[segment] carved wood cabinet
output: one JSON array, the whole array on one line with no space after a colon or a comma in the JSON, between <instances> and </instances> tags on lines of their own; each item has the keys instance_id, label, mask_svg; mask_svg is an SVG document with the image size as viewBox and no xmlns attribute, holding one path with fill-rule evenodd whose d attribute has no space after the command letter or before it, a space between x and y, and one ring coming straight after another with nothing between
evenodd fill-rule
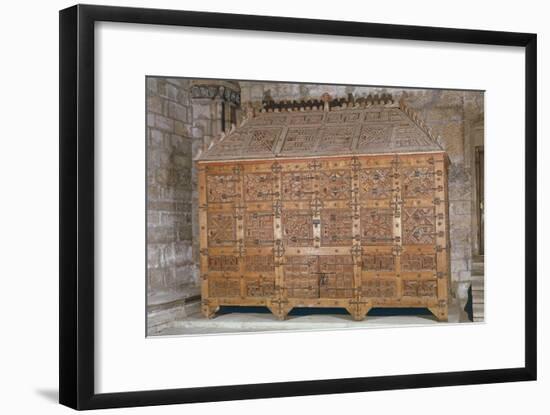
<instances>
[{"instance_id":1,"label":"carved wood cabinet","mask_svg":"<svg viewBox=\"0 0 550 415\"><path fill-rule=\"evenodd\" d=\"M198 161L200 252L203 315L211 318L222 305L243 305L266 306L279 318L283 320L293 307L343 307L356 319L361 321L372 307L426 307L440 320L447 320L448 305L449 253L447 178L448 158L431 135L407 108L392 103L388 105L368 105L337 109L329 107L289 112L264 112L250 119L232 133L213 145Z\"/></svg>"}]
</instances>

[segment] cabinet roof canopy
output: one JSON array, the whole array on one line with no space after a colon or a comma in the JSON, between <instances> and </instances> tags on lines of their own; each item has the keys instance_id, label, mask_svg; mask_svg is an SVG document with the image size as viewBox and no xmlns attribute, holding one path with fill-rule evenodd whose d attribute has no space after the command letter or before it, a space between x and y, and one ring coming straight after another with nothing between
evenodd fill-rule
<instances>
[{"instance_id":1,"label":"cabinet roof canopy","mask_svg":"<svg viewBox=\"0 0 550 415\"><path fill-rule=\"evenodd\" d=\"M320 100L295 102L265 102L261 111L255 115L252 110L247 111L247 117L240 126L234 128L227 134L212 142L210 146L197 160L204 161L279 158L291 158L321 156L443 151L438 139L412 109L407 107L403 101L396 103L391 96L386 95L355 99L351 95L346 99L333 99L326 94Z\"/></svg>"}]
</instances>

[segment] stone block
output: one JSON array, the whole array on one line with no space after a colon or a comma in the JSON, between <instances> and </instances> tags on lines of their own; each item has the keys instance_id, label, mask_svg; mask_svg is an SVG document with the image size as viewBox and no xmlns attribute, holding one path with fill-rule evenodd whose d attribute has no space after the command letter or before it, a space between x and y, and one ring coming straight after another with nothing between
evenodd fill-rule
<instances>
[{"instance_id":1,"label":"stone block","mask_svg":"<svg viewBox=\"0 0 550 415\"><path fill-rule=\"evenodd\" d=\"M177 236L175 230L174 226L156 226L148 228L147 235L147 239L148 243L171 243L175 241Z\"/></svg>"},{"instance_id":2,"label":"stone block","mask_svg":"<svg viewBox=\"0 0 550 415\"><path fill-rule=\"evenodd\" d=\"M158 114L156 115L155 116L155 120L154 125L158 128L165 131L169 132L173 132L174 130L174 122L173 120Z\"/></svg>"},{"instance_id":3,"label":"stone block","mask_svg":"<svg viewBox=\"0 0 550 415\"><path fill-rule=\"evenodd\" d=\"M189 265L185 265L177 267L176 268L176 277L179 284L192 284L196 281L195 274L195 266L191 264L187 264Z\"/></svg>"},{"instance_id":4,"label":"stone block","mask_svg":"<svg viewBox=\"0 0 550 415\"><path fill-rule=\"evenodd\" d=\"M147 198L148 200L152 200L159 199L161 196L161 189L156 184L156 182L152 183L148 183L147 190Z\"/></svg>"},{"instance_id":5,"label":"stone block","mask_svg":"<svg viewBox=\"0 0 550 415\"><path fill-rule=\"evenodd\" d=\"M147 126L150 127L154 127L155 125L155 114L151 113L148 113L147 116Z\"/></svg>"},{"instance_id":6,"label":"stone block","mask_svg":"<svg viewBox=\"0 0 550 415\"><path fill-rule=\"evenodd\" d=\"M154 147L160 147L163 145L164 141L164 134L159 130L155 128L150 128L149 131L149 146Z\"/></svg>"},{"instance_id":7,"label":"stone block","mask_svg":"<svg viewBox=\"0 0 550 415\"><path fill-rule=\"evenodd\" d=\"M176 101L178 96L179 88L174 85L170 83L166 83L165 86L164 92L165 96L169 98L171 100Z\"/></svg>"},{"instance_id":8,"label":"stone block","mask_svg":"<svg viewBox=\"0 0 550 415\"><path fill-rule=\"evenodd\" d=\"M190 106L191 102L191 97L189 91L183 88L180 88L178 95L177 101L182 105L186 106Z\"/></svg>"},{"instance_id":9,"label":"stone block","mask_svg":"<svg viewBox=\"0 0 550 415\"><path fill-rule=\"evenodd\" d=\"M147 274L148 276L148 285L150 290L161 290L166 289L173 285L175 281L175 268L157 268L155 269L149 269Z\"/></svg>"},{"instance_id":10,"label":"stone block","mask_svg":"<svg viewBox=\"0 0 550 415\"><path fill-rule=\"evenodd\" d=\"M156 95L152 95L147 98L147 110L148 112L152 112L158 114L163 114L163 100L160 96Z\"/></svg>"},{"instance_id":11,"label":"stone block","mask_svg":"<svg viewBox=\"0 0 550 415\"><path fill-rule=\"evenodd\" d=\"M173 148L177 150L180 153L187 155L191 158L191 143L192 143L191 139L176 134L172 134L170 137L171 144Z\"/></svg>"},{"instance_id":12,"label":"stone block","mask_svg":"<svg viewBox=\"0 0 550 415\"><path fill-rule=\"evenodd\" d=\"M151 94L152 95L157 93L158 91L157 83L157 79L152 77L148 77L146 81L147 89L148 94Z\"/></svg>"},{"instance_id":13,"label":"stone block","mask_svg":"<svg viewBox=\"0 0 550 415\"><path fill-rule=\"evenodd\" d=\"M177 240L180 241L191 241L193 238L192 231L192 227L190 223L186 223L180 222L177 225Z\"/></svg>"},{"instance_id":14,"label":"stone block","mask_svg":"<svg viewBox=\"0 0 550 415\"><path fill-rule=\"evenodd\" d=\"M172 200L157 200L149 199L148 202L148 210L153 211L161 212L162 211L168 212L172 211L176 209L176 202Z\"/></svg>"},{"instance_id":15,"label":"stone block","mask_svg":"<svg viewBox=\"0 0 550 415\"><path fill-rule=\"evenodd\" d=\"M172 186L176 183L176 179L177 177L175 173L175 170L170 168L157 168L156 171L155 180L158 184L166 186Z\"/></svg>"},{"instance_id":16,"label":"stone block","mask_svg":"<svg viewBox=\"0 0 550 415\"><path fill-rule=\"evenodd\" d=\"M467 200L451 200L449 204L449 213L451 216L456 215L467 215L470 217L472 209L472 205L471 201Z\"/></svg>"},{"instance_id":17,"label":"stone block","mask_svg":"<svg viewBox=\"0 0 550 415\"><path fill-rule=\"evenodd\" d=\"M451 271L454 275L461 271L467 271L468 269L468 261L464 259L456 260L452 259L451 262Z\"/></svg>"},{"instance_id":18,"label":"stone block","mask_svg":"<svg viewBox=\"0 0 550 415\"><path fill-rule=\"evenodd\" d=\"M152 269L161 267L160 266L161 261L160 259L162 255L162 246L155 244L148 244L147 247L147 261L148 268Z\"/></svg>"},{"instance_id":19,"label":"stone block","mask_svg":"<svg viewBox=\"0 0 550 415\"><path fill-rule=\"evenodd\" d=\"M176 262L176 266L187 265L193 263L193 246L191 241L179 241L174 243Z\"/></svg>"},{"instance_id":20,"label":"stone block","mask_svg":"<svg viewBox=\"0 0 550 415\"><path fill-rule=\"evenodd\" d=\"M174 128L175 134L185 137L191 137L191 134L189 124L187 124L177 119L174 123Z\"/></svg>"},{"instance_id":21,"label":"stone block","mask_svg":"<svg viewBox=\"0 0 550 415\"><path fill-rule=\"evenodd\" d=\"M160 224L160 215L158 212L152 211L148 211L147 214L147 225L150 226L155 226Z\"/></svg>"},{"instance_id":22,"label":"stone block","mask_svg":"<svg viewBox=\"0 0 550 415\"><path fill-rule=\"evenodd\" d=\"M188 121L187 112L187 108L175 102L168 102L166 103L167 107L168 116L174 120L178 120L183 122L187 122Z\"/></svg>"}]
</instances>

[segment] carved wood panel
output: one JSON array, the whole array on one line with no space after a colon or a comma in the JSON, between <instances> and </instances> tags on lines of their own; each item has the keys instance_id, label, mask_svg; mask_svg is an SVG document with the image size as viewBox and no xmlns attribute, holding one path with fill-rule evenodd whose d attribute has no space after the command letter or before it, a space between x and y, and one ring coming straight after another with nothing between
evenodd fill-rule
<instances>
[{"instance_id":1,"label":"carved wood panel","mask_svg":"<svg viewBox=\"0 0 550 415\"><path fill-rule=\"evenodd\" d=\"M236 182L238 181L238 177L234 175L207 175L207 198L208 202L232 202L239 196L236 191Z\"/></svg>"},{"instance_id":2,"label":"carved wood panel","mask_svg":"<svg viewBox=\"0 0 550 415\"><path fill-rule=\"evenodd\" d=\"M367 253L363 254L362 266L362 270L366 271L377 272L392 272L396 270L396 257L393 253L389 252L375 252L371 253Z\"/></svg>"},{"instance_id":3,"label":"carved wood panel","mask_svg":"<svg viewBox=\"0 0 550 415\"><path fill-rule=\"evenodd\" d=\"M272 297L275 293L275 278L272 276L264 276L262 275L255 278L247 278L245 284L246 296L251 297Z\"/></svg>"},{"instance_id":4,"label":"carved wood panel","mask_svg":"<svg viewBox=\"0 0 550 415\"><path fill-rule=\"evenodd\" d=\"M323 151L327 151L332 149L336 149L349 148L351 151L351 144L355 127L346 127L338 126L336 127L325 127L322 131L321 138L317 146L317 150Z\"/></svg>"},{"instance_id":5,"label":"carved wood panel","mask_svg":"<svg viewBox=\"0 0 550 415\"><path fill-rule=\"evenodd\" d=\"M352 244L353 235L352 234L353 221L349 209L323 209L321 212L321 246L348 246Z\"/></svg>"},{"instance_id":6,"label":"carved wood panel","mask_svg":"<svg viewBox=\"0 0 550 415\"><path fill-rule=\"evenodd\" d=\"M273 245L274 241L273 218L272 211L254 211L252 212L246 212L244 222L244 239L245 245L257 246L262 245Z\"/></svg>"},{"instance_id":7,"label":"carved wood panel","mask_svg":"<svg viewBox=\"0 0 550 415\"><path fill-rule=\"evenodd\" d=\"M365 245L390 245L394 243L393 228L393 221L394 213L392 209L361 208L361 242Z\"/></svg>"},{"instance_id":8,"label":"carved wood panel","mask_svg":"<svg viewBox=\"0 0 550 415\"><path fill-rule=\"evenodd\" d=\"M404 271L435 271L437 263L436 262L436 253L412 252L405 252L401 257L401 269Z\"/></svg>"},{"instance_id":9,"label":"carved wood panel","mask_svg":"<svg viewBox=\"0 0 550 415\"><path fill-rule=\"evenodd\" d=\"M362 200L381 199L391 199L393 195L393 170L390 168L372 168L368 169L360 170L360 194Z\"/></svg>"},{"instance_id":10,"label":"carved wood panel","mask_svg":"<svg viewBox=\"0 0 550 415\"><path fill-rule=\"evenodd\" d=\"M318 257L309 255L300 255L298 256L287 256L284 268L284 287L289 297L300 298L319 298L319 285L318 262Z\"/></svg>"},{"instance_id":11,"label":"carved wood panel","mask_svg":"<svg viewBox=\"0 0 550 415\"><path fill-rule=\"evenodd\" d=\"M259 129L252 129L250 132L250 141L248 142L246 151L252 153L264 151L272 151L275 142L282 130L281 128L263 128Z\"/></svg>"},{"instance_id":12,"label":"carved wood panel","mask_svg":"<svg viewBox=\"0 0 550 415\"><path fill-rule=\"evenodd\" d=\"M275 270L273 256L271 255L247 255L245 258L245 272L262 273L264 274L269 273L273 273Z\"/></svg>"},{"instance_id":13,"label":"carved wood panel","mask_svg":"<svg viewBox=\"0 0 550 415\"><path fill-rule=\"evenodd\" d=\"M252 173L244 175L244 197L245 201L269 201L278 196L278 193L274 191L274 186L276 178L272 173Z\"/></svg>"},{"instance_id":14,"label":"carved wood panel","mask_svg":"<svg viewBox=\"0 0 550 415\"><path fill-rule=\"evenodd\" d=\"M325 298L351 298L353 294L354 265L352 257L347 255L328 255L324 256L319 256L319 273L320 297Z\"/></svg>"},{"instance_id":15,"label":"carved wood panel","mask_svg":"<svg viewBox=\"0 0 550 415\"><path fill-rule=\"evenodd\" d=\"M239 272L239 266L238 257L231 255L213 255L208 257L208 261L209 271L225 272Z\"/></svg>"},{"instance_id":16,"label":"carved wood panel","mask_svg":"<svg viewBox=\"0 0 550 415\"><path fill-rule=\"evenodd\" d=\"M435 212L433 207L405 207L403 210L403 215L402 219L403 223L403 244L420 244L433 245L435 242Z\"/></svg>"},{"instance_id":17,"label":"carved wood panel","mask_svg":"<svg viewBox=\"0 0 550 415\"><path fill-rule=\"evenodd\" d=\"M329 170L331 171L320 172L319 176L320 182L319 186L320 188L320 197L325 200L346 200L351 198L351 175L349 170Z\"/></svg>"},{"instance_id":18,"label":"carved wood panel","mask_svg":"<svg viewBox=\"0 0 550 415\"><path fill-rule=\"evenodd\" d=\"M316 178L314 173L305 171L307 172L291 172L282 174L282 196L283 200L308 200L313 198L316 192L315 189L315 180Z\"/></svg>"},{"instance_id":19,"label":"carved wood panel","mask_svg":"<svg viewBox=\"0 0 550 415\"><path fill-rule=\"evenodd\" d=\"M403 280L403 297L437 297L437 280Z\"/></svg>"},{"instance_id":20,"label":"carved wood panel","mask_svg":"<svg viewBox=\"0 0 550 415\"><path fill-rule=\"evenodd\" d=\"M285 210L282 215L283 233L283 240L286 246L295 247L302 247L313 246L314 241L313 230L313 219L311 211L307 210Z\"/></svg>"},{"instance_id":21,"label":"carved wood panel","mask_svg":"<svg viewBox=\"0 0 550 415\"><path fill-rule=\"evenodd\" d=\"M401 169L402 191L403 198L410 198L433 197L434 189L434 176L433 167L415 167L413 168L405 168Z\"/></svg>"},{"instance_id":22,"label":"carved wood panel","mask_svg":"<svg viewBox=\"0 0 550 415\"><path fill-rule=\"evenodd\" d=\"M289 128L280 154L299 154L314 149L317 141L317 127L293 127Z\"/></svg>"},{"instance_id":23,"label":"carved wood panel","mask_svg":"<svg viewBox=\"0 0 550 415\"><path fill-rule=\"evenodd\" d=\"M226 246L233 246L236 242L236 224L234 214L225 212L213 212L208 214L208 245L213 247Z\"/></svg>"},{"instance_id":24,"label":"carved wood panel","mask_svg":"<svg viewBox=\"0 0 550 415\"><path fill-rule=\"evenodd\" d=\"M209 294L214 297L240 297L240 278L220 277L212 277L207 280L209 284Z\"/></svg>"},{"instance_id":25,"label":"carved wood panel","mask_svg":"<svg viewBox=\"0 0 550 415\"><path fill-rule=\"evenodd\" d=\"M396 281L392 280L376 279L364 279L362 283L361 291L363 296L370 298L391 298L397 296L397 288Z\"/></svg>"},{"instance_id":26,"label":"carved wood panel","mask_svg":"<svg viewBox=\"0 0 550 415\"><path fill-rule=\"evenodd\" d=\"M285 313L294 306L345 307L360 316L372 306L420 307L425 306L441 310L447 299L447 282L449 274L448 239L448 211L445 158L443 154L408 154L308 159L298 160L284 159L235 163L221 163L199 170L199 212L201 235L201 274L203 278L203 297L211 300L207 308L219 304L268 305L274 313ZM296 132L313 120L301 114L284 115L295 119Z\"/></svg>"}]
</instances>

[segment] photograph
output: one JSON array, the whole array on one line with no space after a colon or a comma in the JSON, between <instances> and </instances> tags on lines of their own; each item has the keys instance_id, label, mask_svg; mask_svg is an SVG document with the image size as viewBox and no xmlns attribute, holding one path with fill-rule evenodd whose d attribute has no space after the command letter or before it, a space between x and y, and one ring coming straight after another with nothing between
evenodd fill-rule
<instances>
[{"instance_id":1,"label":"photograph","mask_svg":"<svg viewBox=\"0 0 550 415\"><path fill-rule=\"evenodd\" d=\"M302 330L360 329L422 325L441 325L484 322L484 91L396 86L327 84L277 81L217 79L149 75L145 77L146 207L146 336L166 336Z\"/></svg>"}]
</instances>

